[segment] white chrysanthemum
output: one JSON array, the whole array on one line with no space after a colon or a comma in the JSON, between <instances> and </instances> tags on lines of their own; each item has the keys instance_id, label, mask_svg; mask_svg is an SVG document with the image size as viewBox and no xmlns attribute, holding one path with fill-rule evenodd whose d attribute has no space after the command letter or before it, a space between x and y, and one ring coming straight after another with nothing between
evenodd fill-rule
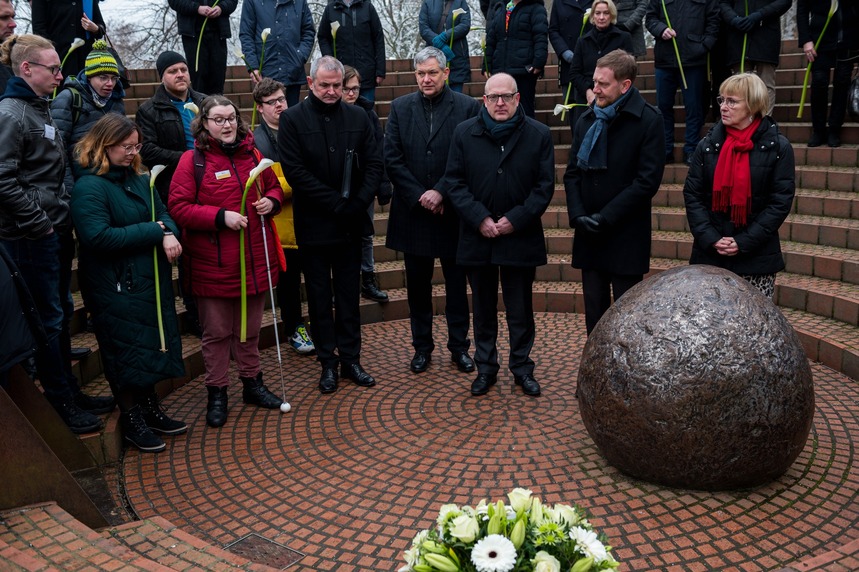
<instances>
[{"instance_id":1,"label":"white chrysanthemum","mask_svg":"<svg viewBox=\"0 0 859 572\"><path fill-rule=\"evenodd\" d=\"M471 561L475 565L477 572L508 572L512 571L516 563L516 550L512 542L504 536L497 534L493 534L487 536L476 543L471 553Z\"/></svg>"},{"instance_id":2,"label":"white chrysanthemum","mask_svg":"<svg viewBox=\"0 0 859 572\"><path fill-rule=\"evenodd\" d=\"M462 512L458 505L454 504L447 504L442 506L439 510L439 514L437 518L437 522L440 526L449 519L459 516Z\"/></svg>"},{"instance_id":3,"label":"white chrysanthemum","mask_svg":"<svg viewBox=\"0 0 859 572\"><path fill-rule=\"evenodd\" d=\"M587 530L581 527L574 527L569 532L570 538L576 542L577 546L585 555L594 558L594 563L599 563L607 559L608 555L604 545L598 540L595 532Z\"/></svg>"}]
</instances>

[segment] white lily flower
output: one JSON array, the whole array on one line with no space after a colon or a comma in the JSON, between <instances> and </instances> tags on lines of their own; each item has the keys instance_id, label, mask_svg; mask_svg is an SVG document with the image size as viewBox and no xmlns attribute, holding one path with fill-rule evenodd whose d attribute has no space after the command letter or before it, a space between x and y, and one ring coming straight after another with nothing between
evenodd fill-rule
<instances>
[{"instance_id":1,"label":"white lily flower","mask_svg":"<svg viewBox=\"0 0 859 572\"><path fill-rule=\"evenodd\" d=\"M335 38L338 30L341 24L337 21L333 21L330 25L331 31L332 36Z\"/></svg>"},{"instance_id":2,"label":"white lily flower","mask_svg":"<svg viewBox=\"0 0 859 572\"><path fill-rule=\"evenodd\" d=\"M84 39L78 38L74 38L69 50L70 52L78 48L82 47L85 43Z\"/></svg>"},{"instance_id":3,"label":"white lily flower","mask_svg":"<svg viewBox=\"0 0 859 572\"><path fill-rule=\"evenodd\" d=\"M561 104L557 104L554 108L553 113L553 115L557 116L565 111L572 109L573 105L571 104L565 105Z\"/></svg>"},{"instance_id":4,"label":"white lily flower","mask_svg":"<svg viewBox=\"0 0 859 572\"><path fill-rule=\"evenodd\" d=\"M199 109L197 105L192 102L188 102L183 105L184 109L188 110L195 114L195 115L199 114Z\"/></svg>"},{"instance_id":5,"label":"white lily flower","mask_svg":"<svg viewBox=\"0 0 859 572\"><path fill-rule=\"evenodd\" d=\"M243 60L245 59L245 57L239 45L235 45L233 49L233 52L236 57Z\"/></svg>"},{"instance_id":6,"label":"white lily flower","mask_svg":"<svg viewBox=\"0 0 859 572\"><path fill-rule=\"evenodd\" d=\"M150 172L150 186L153 186L157 177L160 173L166 169L165 165L160 164L153 167Z\"/></svg>"},{"instance_id":7,"label":"white lily flower","mask_svg":"<svg viewBox=\"0 0 859 572\"><path fill-rule=\"evenodd\" d=\"M275 163L271 159L265 158L260 161L260 162L250 173L249 180L248 178L247 186L250 186L259 176L264 170L271 167Z\"/></svg>"},{"instance_id":8,"label":"white lily flower","mask_svg":"<svg viewBox=\"0 0 859 572\"><path fill-rule=\"evenodd\" d=\"M263 42L265 42L269 36L271 32L271 28L266 28L262 30L261 34L261 38Z\"/></svg>"},{"instance_id":9,"label":"white lily flower","mask_svg":"<svg viewBox=\"0 0 859 572\"><path fill-rule=\"evenodd\" d=\"M467 11L462 8L457 8L451 12L454 21L461 15L467 13L465 12Z\"/></svg>"}]
</instances>

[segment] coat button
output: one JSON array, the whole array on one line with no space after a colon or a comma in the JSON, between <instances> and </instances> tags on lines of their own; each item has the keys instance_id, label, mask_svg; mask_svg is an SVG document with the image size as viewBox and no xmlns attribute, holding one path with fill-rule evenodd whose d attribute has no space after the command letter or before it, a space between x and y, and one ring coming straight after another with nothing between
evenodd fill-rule
<instances>
[{"instance_id":1,"label":"coat button","mask_svg":"<svg viewBox=\"0 0 859 572\"><path fill-rule=\"evenodd\" d=\"M324 121L328 122L330 121L330 117L326 116L324 116Z\"/></svg>"},{"instance_id":2,"label":"coat button","mask_svg":"<svg viewBox=\"0 0 859 572\"><path fill-rule=\"evenodd\" d=\"M332 146L328 148L330 152L335 152L335 148L336 147Z\"/></svg>"},{"instance_id":3,"label":"coat button","mask_svg":"<svg viewBox=\"0 0 859 572\"><path fill-rule=\"evenodd\" d=\"M427 150L427 154L426 152L427 155L432 155L432 151L431 150Z\"/></svg>"},{"instance_id":4,"label":"coat button","mask_svg":"<svg viewBox=\"0 0 859 572\"><path fill-rule=\"evenodd\" d=\"M502 174L503 173L503 169L501 168L500 167L497 171L498 174Z\"/></svg>"}]
</instances>

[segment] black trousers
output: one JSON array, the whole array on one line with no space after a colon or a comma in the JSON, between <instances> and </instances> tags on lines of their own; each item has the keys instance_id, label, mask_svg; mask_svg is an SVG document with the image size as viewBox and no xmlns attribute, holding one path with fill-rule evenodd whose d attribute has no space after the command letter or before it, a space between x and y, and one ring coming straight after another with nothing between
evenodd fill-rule
<instances>
[{"instance_id":1,"label":"black trousers","mask_svg":"<svg viewBox=\"0 0 859 572\"><path fill-rule=\"evenodd\" d=\"M832 97L828 119L828 126L837 134L843 125L846 113L851 77L854 61L849 58L850 54L847 49L822 51L818 52L818 56L812 64L811 91L811 106L812 124L814 131L820 134L826 134L827 128L827 108L830 79L830 75L832 71Z\"/></svg>"},{"instance_id":2,"label":"black trousers","mask_svg":"<svg viewBox=\"0 0 859 572\"><path fill-rule=\"evenodd\" d=\"M489 265L468 268L468 276L472 291L472 298L475 347L474 357L477 367L478 373L495 375L499 370L497 346L498 322L498 286L500 277L502 296L505 305L510 343L509 368L514 375L534 374L534 363L530 358L530 353L535 337L535 325L533 312L532 293L536 268Z\"/></svg>"},{"instance_id":3,"label":"black trousers","mask_svg":"<svg viewBox=\"0 0 859 572\"><path fill-rule=\"evenodd\" d=\"M615 301L631 288L643 280L643 275L622 275L596 270L582 270L582 283L585 306L586 328L588 336L590 334L603 315L609 308L612 302L612 291Z\"/></svg>"},{"instance_id":4,"label":"black trousers","mask_svg":"<svg viewBox=\"0 0 859 572\"><path fill-rule=\"evenodd\" d=\"M195 69L195 65L198 37L181 36L190 74L193 89L206 95L223 94L226 76L227 46L226 39L220 39L216 23L209 22L204 30L202 42L200 46L199 69Z\"/></svg>"},{"instance_id":5,"label":"black trousers","mask_svg":"<svg viewBox=\"0 0 859 572\"><path fill-rule=\"evenodd\" d=\"M302 270L304 274L308 301L309 317L312 324L312 333L318 361L326 368L335 368L339 359L342 364L359 363L361 344L359 302L361 251L360 239L346 244L300 246L299 251ZM332 310L332 292L334 299L334 309Z\"/></svg>"},{"instance_id":6,"label":"black trousers","mask_svg":"<svg viewBox=\"0 0 859 572\"><path fill-rule=\"evenodd\" d=\"M412 338L412 344L416 351L431 353L435 347L432 336L432 320L433 316L432 297L432 280L435 258L405 253L404 257L408 300ZM465 268L457 265L454 258L440 258L445 281L445 290L446 298L445 313L448 329L448 350L459 353L468 351L470 343L467 338L469 326L469 309L467 295L467 277Z\"/></svg>"},{"instance_id":7,"label":"black trousers","mask_svg":"<svg viewBox=\"0 0 859 572\"><path fill-rule=\"evenodd\" d=\"M297 326L302 323L301 300L301 267L300 256L297 249L284 248L283 251L285 256L287 269L279 273L278 285L276 291L278 305L280 309L286 335L291 336Z\"/></svg>"}]
</instances>

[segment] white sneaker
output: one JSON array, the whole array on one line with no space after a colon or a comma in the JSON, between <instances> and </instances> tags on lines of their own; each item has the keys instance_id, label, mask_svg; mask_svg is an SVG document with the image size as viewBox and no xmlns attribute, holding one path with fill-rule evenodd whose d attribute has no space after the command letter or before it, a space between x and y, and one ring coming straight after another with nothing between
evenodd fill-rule
<instances>
[{"instance_id":1,"label":"white sneaker","mask_svg":"<svg viewBox=\"0 0 859 572\"><path fill-rule=\"evenodd\" d=\"M308 355L315 352L315 347L308 333L304 324L297 325L297 327L291 339L291 345L299 354Z\"/></svg>"}]
</instances>

